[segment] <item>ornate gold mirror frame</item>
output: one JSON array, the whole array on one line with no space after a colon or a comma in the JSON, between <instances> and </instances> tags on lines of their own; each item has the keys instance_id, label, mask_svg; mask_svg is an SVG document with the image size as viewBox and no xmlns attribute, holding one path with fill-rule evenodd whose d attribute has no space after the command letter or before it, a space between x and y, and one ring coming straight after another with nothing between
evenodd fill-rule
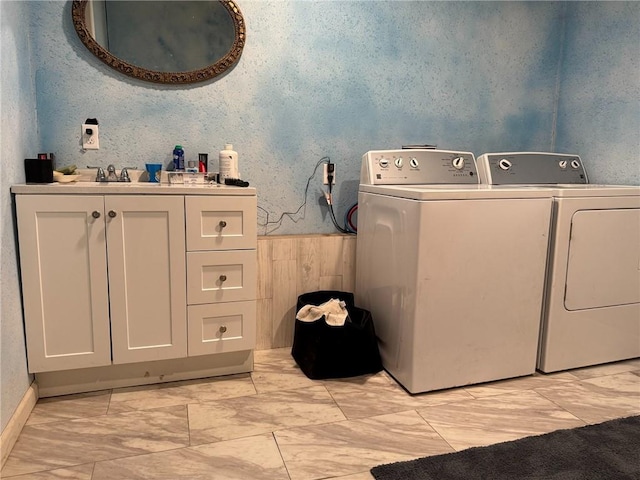
<instances>
[{"instance_id":1,"label":"ornate gold mirror frame","mask_svg":"<svg viewBox=\"0 0 640 480\"><path fill-rule=\"evenodd\" d=\"M244 19L237 5L232 0L219 0L229 14L234 24L235 39L228 53L214 63L203 68L184 72L165 72L149 70L129 63L115 56L103 47L92 37L85 21L85 13L89 0L73 0L72 5L72 16L74 27L80 39L90 52L110 67L123 74L145 81L164 84L187 84L205 81L220 75L226 71L236 63L240 57L245 43L246 35Z\"/></svg>"}]
</instances>

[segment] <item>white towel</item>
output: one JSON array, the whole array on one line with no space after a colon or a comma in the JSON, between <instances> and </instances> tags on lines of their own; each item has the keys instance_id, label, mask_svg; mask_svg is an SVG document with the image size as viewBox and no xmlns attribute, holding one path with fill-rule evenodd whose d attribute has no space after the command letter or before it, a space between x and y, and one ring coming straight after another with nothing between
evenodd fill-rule
<instances>
[{"instance_id":1,"label":"white towel","mask_svg":"<svg viewBox=\"0 0 640 480\"><path fill-rule=\"evenodd\" d=\"M308 322L313 322L325 315L325 320L328 325L337 326L343 326L348 315L345 302L337 299L330 299L330 300L318 306L310 305L303 306L297 313L296 318L301 321Z\"/></svg>"}]
</instances>

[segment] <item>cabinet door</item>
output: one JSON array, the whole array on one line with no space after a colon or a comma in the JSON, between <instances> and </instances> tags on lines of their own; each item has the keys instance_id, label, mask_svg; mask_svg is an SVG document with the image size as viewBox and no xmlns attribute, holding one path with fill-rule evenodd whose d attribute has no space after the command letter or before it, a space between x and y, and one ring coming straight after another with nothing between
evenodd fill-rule
<instances>
[{"instance_id":1,"label":"cabinet door","mask_svg":"<svg viewBox=\"0 0 640 480\"><path fill-rule=\"evenodd\" d=\"M29 372L31 373L108 365L111 361L103 196L17 195L16 200L21 272Z\"/></svg>"},{"instance_id":2,"label":"cabinet door","mask_svg":"<svg viewBox=\"0 0 640 480\"><path fill-rule=\"evenodd\" d=\"M192 251L255 249L257 242L256 218L257 200L255 196L187 196L185 199L187 250Z\"/></svg>"},{"instance_id":3,"label":"cabinet door","mask_svg":"<svg viewBox=\"0 0 640 480\"><path fill-rule=\"evenodd\" d=\"M187 353L185 240L184 197L180 196L106 196L105 201L109 270L113 363L116 364L185 357Z\"/></svg>"}]
</instances>

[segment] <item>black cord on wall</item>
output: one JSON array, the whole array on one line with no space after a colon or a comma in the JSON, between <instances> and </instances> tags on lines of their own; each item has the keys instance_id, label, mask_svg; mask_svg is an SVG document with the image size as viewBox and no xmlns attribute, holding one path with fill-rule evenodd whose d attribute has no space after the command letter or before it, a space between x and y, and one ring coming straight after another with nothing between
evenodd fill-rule
<instances>
[{"instance_id":1,"label":"black cord on wall","mask_svg":"<svg viewBox=\"0 0 640 480\"><path fill-rule=\"evenodd\" d=\"M265 213L265 223L258 222L259 226L267 228L271 225L276 227L271 230L264 233L268 233L275 230L280 227L285 216L295 223L304 218L305 218L308 192L311 181L315 176L319 167L324 163L332 165L329 156L324 156L316 164L312 173L307 180L304 192L304 199L302 204L294 212L284 212L274 221L269 220L270 214L267 210L260 206L257 208ZM349 234L357 233L346 225L343 227L338 224L333 208L332 193L333 175L331 171L327 176L328 184L328 192L325 192L325 198L327 201L329 215L336 229L342 233Z\"/></svg>"},{"instance_id":2,"label":"black cord on wall","mask_svg":"<svg viewBox=\"0 0 640 480\"><path fill-rule=\"evenodd\" d=\"M304 192L304 200L298 209L292 212L284 212L274 221L269 220L270 215L267 210L259 206L257 207L266 214L266 219L265 223L258 222L258 225L267 228L271 225L277 225L277 227L270 231L273 231L280 227L283 220L286 216L295 223L304 218L306 213L307 196L311 180L314 178L320 165L326 162L330 161L329 157L322 157L316 164L312 173L307 181ZM296 217L300 212L302 211L301 217Z\"/></svg>"},{"instance_id":3,"label":"black cord on wall","mask_svg":"<svg viewBox=\"0 0 640 480\"><path fill-rule=\"evenodd\" d=\"M332 187L334 175L333 176L332 172L327 175L328 185L328 194L326 195L329 213L332 221L336 229L342 233L349 234L355 234L346 228L339 225L336 219L333 207L332 194Z\"/></svg>"}]
</instances>

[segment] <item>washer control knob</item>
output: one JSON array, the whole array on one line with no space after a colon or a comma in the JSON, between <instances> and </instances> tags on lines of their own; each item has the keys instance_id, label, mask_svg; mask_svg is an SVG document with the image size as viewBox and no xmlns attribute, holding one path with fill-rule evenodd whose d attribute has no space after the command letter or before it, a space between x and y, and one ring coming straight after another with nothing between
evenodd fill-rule
<instances>
[{"instance_id":1,"label":"washer control knob","mask_svg":"<svg viewBox=\"0 0 640 480\"><path fill-rule=\"evenodd\" d=\"M409 162L411 167L414 168L418 168L419 164L417 159L415 157L411 157Z\"/></svg>"},{"instance_id":2,"label":"washer control knob","mask_svg":"<svg viewBox=\"0 0 640 480\"><path fill-rule=\"evenodd\" d=\"M571 167L574 169L576 169L580 168L580 162L577 160L572 160L571 163Z\"/></svg>"},{"instance_id":3,"label":"washer control knob","mask_svg":"<svg viewBox=\"0 0 640 480\"><path fill-rule=\"evenodd\" d=\"M385 168L387 168L389 164L389 160L384 158L381 158L379 161L379 163L380 167Z\"/></svg>"},{"instance_id":4,"label":"washer control knob","mask_svg":"<svg viewBox=\"0 0 640 480\"><path fill-rule=\"evenodd\" d=\"M403 158L401 157L397 157L394 162L396 167L399 168L401 168L403 165Z\"/></svg>"},{"instance_id":5,"label":"washer control knob","mask_svg":"<svg viewBox=\"0 0 640 480\"><path fill-rule=\"evenodd\" d=\"M502 159L498 162L499 168L500 168L505 171L509 170L512 166L512 162L506 159Z\"/></svg>"},{"instance_id":6,"label":"washer control knob","mask_svg":"<svg viewBox=\"0 0 640 480\"><path fill-rule=\"evenodd\" d=\"M465 162L464 158L462 157L457 157L452 160L452 165L455 169L460 170L464 168Z\"/></svg>"},{"instance_id":7,"label":"washer control knob","mask_svg":"<svg viewBox=\"0 0 640 480\"><path fill-rule=\"evenodd\" d=\"M560 160L558 164L561 169L566 169L567 167L567 161L565 160Z\"/></svg>"}]
</instances>

